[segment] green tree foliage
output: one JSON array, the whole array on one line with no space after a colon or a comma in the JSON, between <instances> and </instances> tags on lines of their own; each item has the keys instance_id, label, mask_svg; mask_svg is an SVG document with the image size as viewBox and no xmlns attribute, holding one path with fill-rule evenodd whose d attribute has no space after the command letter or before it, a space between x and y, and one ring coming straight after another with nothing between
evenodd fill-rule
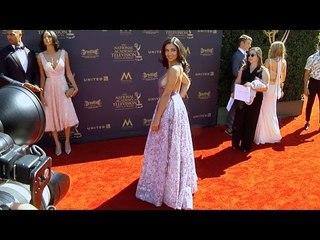
<instances>
[{"instance_id":1,"label":"green tree foliage","mask_svg":"<svg viewBox=\"0 0 320 240\"><path fill-rule=\"evenodd\" d=\"M316 46L319 40L319 30L291 30L285 44L287 52L286 58L288 66L287 69L287 75L284 88L285 95L281 101L300 100L303 93L303 77L305 64L308 56L312 54L316 51ZM263 32L263 30L225 30L223 33L221 55L219 88L218 105L221 107L226 105L230 96L230 88L233 79L231 69L231 57L238 47L238 39L240 35L247 34L253 38L252 46L257 46L261 48L263 52L263 62L267 58L270 45L269 39ZM281 40L285 30L279 30L274 39L277 41Z\"/></svg>"}]
</instances>

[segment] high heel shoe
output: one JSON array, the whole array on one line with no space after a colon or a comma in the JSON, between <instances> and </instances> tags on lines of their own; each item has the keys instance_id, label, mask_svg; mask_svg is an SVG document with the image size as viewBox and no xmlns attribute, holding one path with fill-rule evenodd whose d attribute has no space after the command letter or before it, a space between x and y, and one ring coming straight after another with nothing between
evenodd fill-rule
<instances>
[{"instance_id":1,"label":"high heel shoe","mask_svg":"<svg viewBox=\"0 0 320 240\"><path fill-rule=\"evenodd\" d=\"M62 152L61 147L61 143L60 143L56 145L55 152L56 156L60 156Z\"/></svg>"},{"instance_id":2,"label":"high heel shoe","mask_svg":"<svg viewBox=\"0 0 320 240\"><path fill-rule=\"evenodd\" d=\"M66 140L65 145L65 152L66 154L70 154L71 152L71 147L70 142L67 142Z\"/></svg>"}]
</instances>

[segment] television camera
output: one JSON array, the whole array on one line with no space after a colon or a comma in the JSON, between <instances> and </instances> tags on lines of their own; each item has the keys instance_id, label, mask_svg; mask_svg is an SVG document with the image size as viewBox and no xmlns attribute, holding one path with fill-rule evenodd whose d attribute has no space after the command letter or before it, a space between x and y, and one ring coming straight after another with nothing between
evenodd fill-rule
<instances>
[{"instance_id":1,"label":"television camera","mask_svg":"<svg viewBox=\"0 0 320 240\"><path fill-rule=\"evenodd\" d=\"M45 151L35 143L41 139L44 133L46 120L44 110L40 100L35 94L26 88L20 86L6 85L0 88L0 205L4 205L9 206L14 203L28 203L40 210L51 210L55 209L55 205L63 198L69 189L70 181L69 177L65 174L52 171L52 158L46 155Z\"/></svg>"}]
</instances>

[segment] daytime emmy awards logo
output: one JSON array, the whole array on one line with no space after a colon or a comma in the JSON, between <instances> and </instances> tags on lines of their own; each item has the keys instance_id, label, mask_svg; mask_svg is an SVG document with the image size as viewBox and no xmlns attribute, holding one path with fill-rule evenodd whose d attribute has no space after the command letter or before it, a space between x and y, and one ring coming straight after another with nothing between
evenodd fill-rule
<instances>
[{"instance_id":1,"label":"daytime emmy awards logo","mask_svg":"<svg viewBox=\"0 0 320 240\"><path fill-rule=\"evenodd\" d=\"M136 107L138 108L142 108L143 106L141 102L140 103L141 93L137 92L134 93L134 94L136 98Z\"/></svg>"},{"instance_id":2,"label":"daytime emmy awards logo","mask_svg":"<svg viewBox=\"0 0 320 240\"><path fill-rule=\"evenodd\" d=\"M140 61L143 60L143 59L139 51L141 48L141 44L139 45L138 43L134 43L134 46L136 50L136 54L135 59L136 61Z\"/></svg>"}]
</instances>

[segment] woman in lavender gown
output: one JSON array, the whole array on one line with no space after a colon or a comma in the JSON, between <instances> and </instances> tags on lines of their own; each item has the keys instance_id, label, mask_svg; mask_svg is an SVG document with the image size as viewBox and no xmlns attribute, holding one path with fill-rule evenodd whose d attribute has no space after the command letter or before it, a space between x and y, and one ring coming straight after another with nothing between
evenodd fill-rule
<instances>
[{"instance_id":1,"label":"woman in lavender gown","mask_svg":"<svg viewBox=\"0 0 320 240\"><path fill-rule=\"evenodd\" d=\"M174 209L193 209L193 195L197 190L197 179L190 126L187 111L182 98L186 96L190 85L190 81L187 74L189 70L189 66L186 60L186 50L180 40L176 37L172 37L164 42L162 48L162 64L167 70L163 77L159 78L159 100L156 106L146 142L144 153L144 158L141 175L137 185L136 196L139 199L153 204L158 207L164 204Z\"/></svg>"}]
</instances>

